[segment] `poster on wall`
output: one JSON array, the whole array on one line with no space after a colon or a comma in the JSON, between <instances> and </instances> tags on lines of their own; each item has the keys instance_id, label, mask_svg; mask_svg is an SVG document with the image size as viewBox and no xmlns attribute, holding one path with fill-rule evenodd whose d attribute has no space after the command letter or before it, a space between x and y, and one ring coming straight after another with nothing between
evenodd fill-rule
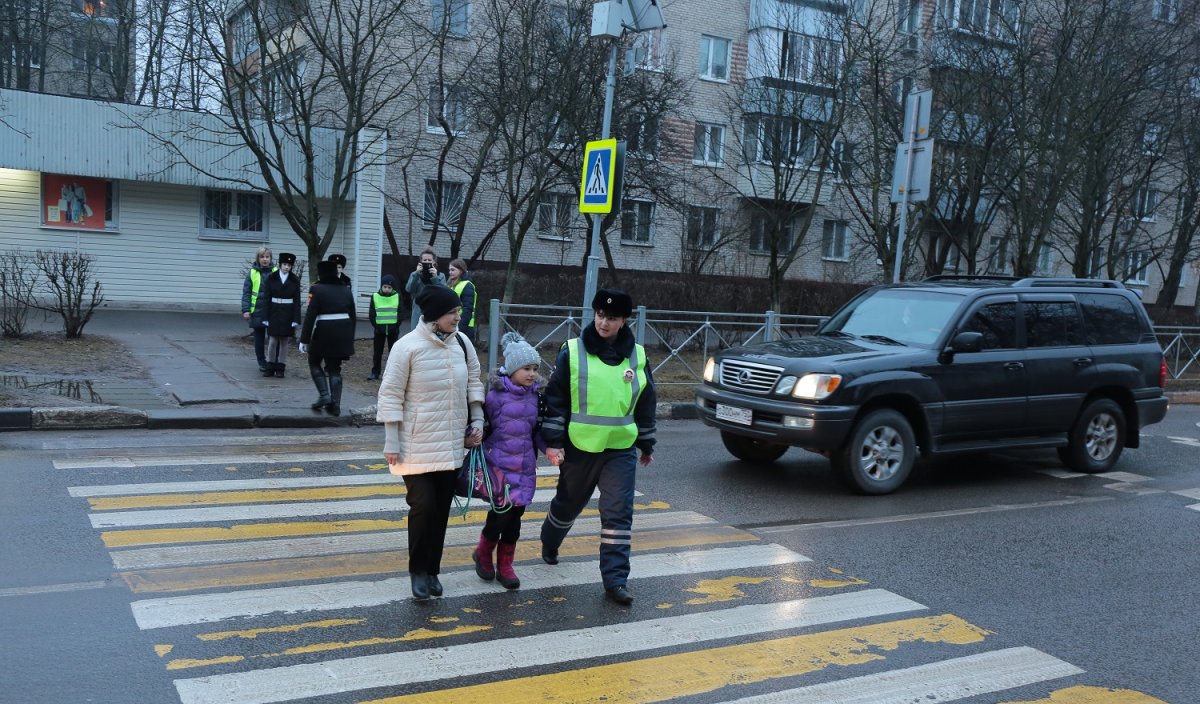
<instances>
[{"instance_id":1,"label":"poster on wall","mask_svg":"<svg viewBox=\"0 0 1200 704\"><path fill-rule=\"evenodd\" d=\"M52 174L42 174L42 220L44 225L52 227L104 230L106 226L106 216L109 182L103 179Z\"/></svg>"}]
</instances>

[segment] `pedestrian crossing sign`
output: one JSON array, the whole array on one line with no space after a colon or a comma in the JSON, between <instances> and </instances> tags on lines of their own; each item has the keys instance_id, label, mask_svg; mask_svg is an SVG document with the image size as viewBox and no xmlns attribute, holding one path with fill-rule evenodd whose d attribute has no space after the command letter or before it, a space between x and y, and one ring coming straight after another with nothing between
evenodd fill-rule
<instances>
[{"instance_id":1,"label":"pedestrian crossing sign","mask_svg":"<svg viewBox=\"0 0 1200 704\"><path fill-rule=\"evenodd\" d=\"M614 179L617 148L617 139L610 139L588 142L585 147L584 162L581 185L580 213L609 213L613 210L614 192Z\"/></svg>"}]
</instances>

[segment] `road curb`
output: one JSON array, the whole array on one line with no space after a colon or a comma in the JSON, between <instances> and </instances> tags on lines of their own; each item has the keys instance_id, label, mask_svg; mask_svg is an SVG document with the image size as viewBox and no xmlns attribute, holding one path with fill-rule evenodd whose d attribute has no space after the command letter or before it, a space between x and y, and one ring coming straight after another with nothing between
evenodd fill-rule
<instances>
[{"instance_id":1,"label":"road curb","mask_svg":"<svg viewBox=\"0 0 1200 704\"><path fill-rule=\"evenodd\" d=\"M55 407L30 409L32 418L31 428L38 430L102 429L121 429L144 428L147 424L147 413L140 410L116 406L101 406L99 407Z\"/></svg>"}]
</instances>

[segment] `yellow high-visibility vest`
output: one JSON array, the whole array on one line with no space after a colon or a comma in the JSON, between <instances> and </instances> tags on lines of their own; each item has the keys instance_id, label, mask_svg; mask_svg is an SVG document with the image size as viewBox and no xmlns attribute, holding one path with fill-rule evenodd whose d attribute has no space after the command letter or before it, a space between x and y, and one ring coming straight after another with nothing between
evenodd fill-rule
<instances>
[{"instance_id":1,"label":"yellow high-visibility vest","mask_svg":"<svg viewBox=\"0 0 1200 704\"><path fill-rule=\"evenodd\" d=\"M598 357L587 353L580 338L567 341L570 367L571 413L568 426L568 436L574 446L584 451L597 453L607 449L624 449L631 448L639 435L633 414L638 400L647 383L645 351L641 345L635 344L633 354L621 364L614 366L607 365Z\"/></svg>"}]
</instances>

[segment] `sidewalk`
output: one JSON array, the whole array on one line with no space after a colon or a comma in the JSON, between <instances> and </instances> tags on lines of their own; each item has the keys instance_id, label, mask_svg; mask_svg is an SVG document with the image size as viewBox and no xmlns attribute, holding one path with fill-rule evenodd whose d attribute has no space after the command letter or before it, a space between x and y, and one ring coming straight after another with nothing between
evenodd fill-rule
<instances>
[{"instance_id":1,"label":"sidewalk","mask_svg":"<svg viewBox=\"0 0 1200 704\"><path fill-rule=\"evenodd\" d=\"M347 383L343 391L341 417L313 411L308 406L317 396L307 368L307 356L291 348L286 378L263 378L248 342L241 344L251 331L237 313L219 313L100 310L85 328L85 335L107 336L121 341L148 373L147 381L99 380L84 382L86 391L77 405L51 408L0 409L0 430L39 429L156 428L331 427L375 422L375 395L358 388L367 385ZM371 331L368 323L360 321L356 336L356 355L371 355ZM31 330L60 330L59 321L31 322Z\"/></svg>"}]
</instances>

